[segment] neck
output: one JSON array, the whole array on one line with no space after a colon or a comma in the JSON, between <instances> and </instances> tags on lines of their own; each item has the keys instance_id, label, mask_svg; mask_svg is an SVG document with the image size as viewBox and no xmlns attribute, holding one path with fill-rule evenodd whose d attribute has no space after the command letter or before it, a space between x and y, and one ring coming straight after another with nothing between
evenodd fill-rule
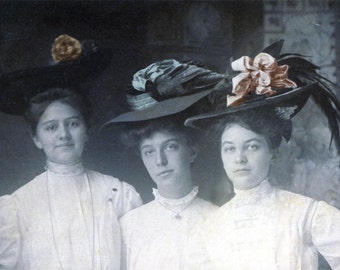
<instances>
[{"instance_id":1,"label":"neck","mask_svg":"<svg viewBox=\"0 0 340 270\"><path fill-rule=\"evenodd\" d=\"M244 190L237 189L235 188L234 190L236 195L241 195L239 194L247 195L261 193L269 188L270 188L269 179L270 178L265 178L260 184L250 189L242 189Z\"/></svg>"},{"instance_id":2,"label":"neck","mask_svg":"<svg viewBox=\"0 0 340 270\"><path fill-rule=\"evenodd\" d=\"M47 160L47 166L46 166L48 170L54 173L61 174L65 174L69 175L76 174L80 174L84 169L81 161L80 160L73 163L66 164L62 164Z\"/></svg>"},{"instance_id":3,"label":"neck","mask_svg":"<svg viewBox=\"0 0 340 270\"><path fill-rule=\"evenodd\" d=\"M185 181L181 182L181 185L177 185L161 186L159 185L157 186L159 194L163 197L169 199L178 199L183 197L190 193L193 188L193 184L191 180L189 181Z\"/></svg>"}]
</instances>

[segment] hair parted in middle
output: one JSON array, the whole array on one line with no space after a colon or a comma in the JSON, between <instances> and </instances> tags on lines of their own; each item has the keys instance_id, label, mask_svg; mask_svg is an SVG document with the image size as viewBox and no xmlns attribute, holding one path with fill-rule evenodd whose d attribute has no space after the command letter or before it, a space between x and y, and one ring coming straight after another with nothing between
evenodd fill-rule
<instances>
[{"instance_id":1,"label":"hair parted in middle","mask_svg":"<svg viewBox=\"0 0 340 270\"><path fill-rule=\"evenodd\" d=\"M135 147L138 148L143 140L151 137L154 133L159 132L168 132L178 134L181 136L183 136L188 146L193 147L197 147L198 142L199 138L197 130L192 129L184 126L183 123L183 117L172 117L168 116L166 117L158 118L151 121L142 121L133 125L123 125L123 127L120 138L122 142L126 147L131 148Z\"/></svg>"},{"instance_id":2,"label":"hair parted in middle","mask_svg":"<svg viewBox=\"0 0 340 270\"><path fill-rule=\"evenodd\" d=\"M54 102L60 102L70 106L79 112L82 116L88 128L90 124L90 119L92 115L92 110L90 104L87 99L83 96L77 94L73 89L69 88L57 88L50 88L38 94L30 99L25 115L25 120L30 124L31 128L31 134L34 135L36 134L36 129L40 118L47 108L50 105Z\"/></svg>"}]
</instances>

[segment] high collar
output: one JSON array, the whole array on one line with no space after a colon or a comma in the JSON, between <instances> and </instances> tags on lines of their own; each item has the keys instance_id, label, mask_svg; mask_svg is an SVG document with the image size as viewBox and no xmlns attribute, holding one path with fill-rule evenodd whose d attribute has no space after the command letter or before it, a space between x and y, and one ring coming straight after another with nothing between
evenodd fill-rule
<instances>
[{"instance_id":1,"label":"high collar","mask_svg":"<svg viewBox=\"0 0 340 270\"><path fill-rule=\"evenodd\" d=\"M251 189L245 190L241 190L235 189L235 198L243 198L248 197L248 198L252 197L256 197L268 194L273 188L269 182L269 178L266 178L257 186Z\"/></svg>"},{"instance_id":2,"label":"high collar","mask_svg":"<svg viewBox=\"0 0 340 270\"><path fill-rule=\"evenodd\" d=\"M50 162L47 161L46 170L51 173L59 175L71 176L78 175L82 174L84 172L84 168L82 163L80 162L73 164L66 164L68 165L54 163Z\"/></svg>"},{"instance_id":3,"label":"high collar","mask_svg":"<svg viewBox=\"0 0 340 270\"><path fill-rule=\"evenodd\" d=\"M185 204L193 200L196 196L198 192L198 186L194 186L193 188L188 194L181 198L177 199L169 199L161 196L159 193L158 189L153 189L153 195L155 196L155 200L159 201L162 205L173 206L175 206Z\"/></svg>"}]
</instances>

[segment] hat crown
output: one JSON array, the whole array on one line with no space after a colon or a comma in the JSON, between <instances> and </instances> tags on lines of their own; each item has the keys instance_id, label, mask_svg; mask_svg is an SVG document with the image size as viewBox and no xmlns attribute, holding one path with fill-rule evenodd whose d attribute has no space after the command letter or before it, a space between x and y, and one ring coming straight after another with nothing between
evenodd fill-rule
<instances>
[{"instance_id":1,"label":"hat crown","mask_svg":"<svg viewBox=\"0 0 340 270\"><path fill-rule=\"evenodd\" d=\"M199 92L211 89L212 90L225 76L202 67L193 62L182 63L174 59L167 59L152 64L134 74L132 82L132 85L135 91L131 95L131 90L127 97L127 101L132 110L144 109L158 102L173 98L195 94Z\"/></svg>"}]
</instances>

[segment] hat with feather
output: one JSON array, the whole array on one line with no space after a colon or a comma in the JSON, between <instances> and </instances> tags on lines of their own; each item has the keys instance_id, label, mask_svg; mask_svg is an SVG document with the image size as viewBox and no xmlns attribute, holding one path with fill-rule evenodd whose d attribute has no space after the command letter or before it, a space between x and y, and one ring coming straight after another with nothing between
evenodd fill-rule
<instances>
[{"instance_id":1,"label":"hat with feather","mask_svg":"<svg viewBox=\"0 0 340 270\"><path fill-rule=\"evenodd\" d=\"M207 96L216 89L216 85L223 80L225 76L202 67L198 63L190 62L183 63L173 59L166 59L152 64L134 74L132 82L133 89L128 89L126 97L131 110L125 113L121 114L105 123L101 129L120 123L133 123L145 121L177 114L185 110L195 103Z\"/></svg>"},{"instance_id":2,"label":"hat with feather","mask_svg":"<svg viewBox=\"0 0 340 270\"><path fill-rule=\"evenodd\" d=\"M302 55L296 54L279 54L283 45L284 40L279 40L256 55L254 59L244 56L232 62L231 68L235 71L240 73L231 79L233 86L229 88L225 87L224 95L221 91L216 95L212 95L210 100L213 108L210 112L196 115L189 118L184 122L186 126L205 129L215 121L231 114L252 110L255 113L262 110L270 111L279 120L286 126L281 131L283 137L288 141L290 138L292 129L291 120L304 106L309 98L311 97L327 117L329 126L338 151L340 154L340 136L339 132L340 110L340 103L335 94L331 91L331 87L337 87L317 72L318 67L305 59ZM227 83L227 79L220 84Z\"/></svg>"},{"instance_id":3,"label":"hat with feather","mask_svg":"<svg viewBox=\"0 0 340 270\"><path fill-rule=\"evenodd\" d=\"M100 45L96 42L92 40L86 40L80 41L68 35L64 34L57 37L54 41L51 52L54 62L50 65L39 67L34 67L3 74L0 75L0 87L1 91L0 100L0 111L8 114L17 115L23 115L26 110L30 98L46 90L51 87L73 87L86 80L105 68L110 62L111 55L109 48ZM78 94L86 94L82 92Z\"/></svg>"}]
</instances>

